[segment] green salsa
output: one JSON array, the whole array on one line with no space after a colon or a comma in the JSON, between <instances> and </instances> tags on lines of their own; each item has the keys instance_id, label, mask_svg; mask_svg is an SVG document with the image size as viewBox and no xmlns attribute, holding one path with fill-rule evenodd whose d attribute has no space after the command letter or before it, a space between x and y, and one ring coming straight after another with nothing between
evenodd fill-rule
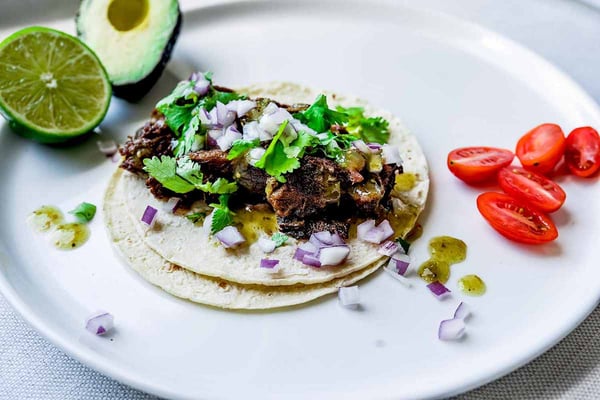
<instances>
[{"instance_id":1,"label":"green salsa","mask_svg":"<svg viewBox=\"0 0 600 400\"><path fill-rule=\"evenodd\" d=\"M425 281L430 283L436 281L443 283L448 281L450 274L450 266L457 263L464 261L466 257L467 246L462 240L447 236L439 236L431 239L429 243L429 251L432 257L420 265L418 272L419 276Z\"/></svg>"},{"instance_id":2,"label":"green salsa","mask_svg":"<svg viewBox=\"0 0 600 400\"><path fill-rule=\"evenodd\" d=\"M478 276L473 274L469 274L462 277L458 282L459 287L463 293L473 296L479 296L483 295L486 291L486 286L483 280Z\"/></svg>"}]
</instances>

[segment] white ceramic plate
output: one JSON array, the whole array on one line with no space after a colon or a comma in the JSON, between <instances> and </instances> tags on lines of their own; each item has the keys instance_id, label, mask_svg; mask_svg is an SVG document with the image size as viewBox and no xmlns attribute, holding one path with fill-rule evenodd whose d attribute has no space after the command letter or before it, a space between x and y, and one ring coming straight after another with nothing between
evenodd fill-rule
<instances>
[{"instance_id":1,"label":"white ceramic plate","mask_svg":"<svg viewBox=\"0 0 600 400\"><path fill-rule=\"evenodd\" d=\"M152 93L136 107L115 99L102 127L104 134L122 140L146 119L152 105L192 69L214 70L216 83L232 86L270 80L290 80L361 96L400 115L420 140L430 162L432 185L423 237L412 249L415 260L425 259L428 238L442 234L460 237L470 246L467 261L454 267L449 284L454 297L438 302L415 276L413 289L408 289L381 273L361 284L362 312L342 309L333 295L305 306L274 312L226 312L178 300L141 280L112 254L99 214L91 224L92 237L84 247L72 252L57 252L24 224L27 215L42 204L52 204L67 210L83 200L100 204L104 187L115 166L98 153L94 138L71 148L54 148L31 143L12 134L4 123L0 128L0 289L5 297L35 328L72 356L107 375L148 392L174 398L427 398L456 394L499 377L543 352L572 330L597 305L600 296L598 179L583 182L568 178L560 181L569 195L565 206L554 216L562 236L553 244L537 247L520 246L500 238L479 216L474 203L478 191L454 179L445 168L446 153L457 146L483 144L512 148L520 135L541 122L554 121L568 130L581 125L600 126L600 112L592 100L568 78L540 58L513 43L469 23L382 2L285 1L281 2L230 3L200 6L197 2L184 2L185 24L170 67ZM439 342L436 337L439 320L449 318L460 300L465 300L474 308L466 339L459 342ZM112 337L94 337L83 329L83 318L99 307L115 314L117 327ZM464 298L456 288L458 277L477 272L488 284L488 293L480 298ZM52 26L73 31L72 20L49 22ZM2 25L1 37L17 27Z\"/></svg>"}]
</instances>

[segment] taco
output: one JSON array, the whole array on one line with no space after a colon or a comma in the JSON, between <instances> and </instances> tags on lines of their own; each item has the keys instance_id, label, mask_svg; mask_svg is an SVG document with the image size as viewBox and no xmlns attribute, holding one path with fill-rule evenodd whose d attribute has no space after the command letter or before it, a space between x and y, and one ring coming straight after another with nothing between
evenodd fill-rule
<instances>
[{"instance_id":1,"label":"taco","mask_svg":"<svg viewBox=\"0 0 600 400\"><path fill-rule=\"evenodd\" d=\"M123 173L114 175L115 185L123 188L113 195L122 206L118 215L126 215L137 238L166 265L174 265L211 282L221 280L247 287L258 287L268 292L310 285L339 285L376 268L394 246L393 240L404 237L413 227L425 204L429 183L426 160L416 140L391 113L371 107L362 100L288 83L274 83L251 86L234 91L213 85L209 75L195 73L158 104L149 122L121 146ZM141 217L149 210L155 211L151 222Z\"/></svg>"}]
</instances>

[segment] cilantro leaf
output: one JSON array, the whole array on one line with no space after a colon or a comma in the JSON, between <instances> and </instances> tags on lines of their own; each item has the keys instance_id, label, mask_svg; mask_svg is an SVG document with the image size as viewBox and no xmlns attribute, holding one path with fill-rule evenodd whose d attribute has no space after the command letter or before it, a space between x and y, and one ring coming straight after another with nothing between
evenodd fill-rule
<instances>
[{"instance_id":1,"label":"cilantro leaf","mask_svg":"<svg viewBox=\"0 0 600 400\"><path fill-rule=\"evenodd\" d=\"M388 121L380 117L365 117L363 108L359 107L353 107L349 108L337 107L337 111L346 113L348 116L348 122L345 129L351 134L358 136L367 143L377 143L384 144L388 142L390 134Z\"/></svg>"},{"instance_id":2,"label":"cilantro leaf","mask_svg":"<svg viewBox=\"0 0 600 400\"><path fill-rule=\"evenodd\" d=\"M285 151L285 146L281 140L289 121L285 120L280 126L276 134L273 138L267 149L261 158L255 163L255 167L263 169L271 176L275 177L280 182L287 182L283 175L296 169L301 165L298 159L294 157L288 157Z\"/></svg>"},{"instance_id":3,"label":"cilantro leaf","mask_svg":"<svg viewBox=\"0 0 600 400\"><path fill-rule=\"evenodd\" d=\"M201 184L196 184L196 188L208 193L219 194L230 194L236 192L238 188L236 181L230 182L224 178L217 178L216 182L209 182Z\"/></svg>"},{"instance_id":4,"label":"cilantro leaf","mask_svg":"<svg viewBox=\"0 0 600 400\"><path fill-rule=\"evenodd\" d=\"M271 240L275 243L275 247L277 248L280 247L286 243L286 242L289 238L288 236L280 232L277 232L272 235Z\"/></svg>"},{"instance_id":5,"label":"cilantro leaf","mask_svg":"<svg viewBox=\"0 0 600 400\"><path fill-rule=\"evenodd\" d=\"M302 158L305 152L307 147L315 145L319 143L319 139L315 136L303 131L300 131L297 137L288 147L284 148L284 151L287 156L291 158Z\"/></svg>"},{"instance_id":6,"label":"cilantro leaf","mask_svg":"<svg viewBox=\"0 0 600 400\"><path fill-rule=\"evenodd\" d=\"M96 213L96 206L93 204L85 202L80 203L75 209L68 212L73 215L81 222L90 222L94 217Z\"/></svg>"},{"instance_id":7,"label":"cilantro leaf","mask_svg":"<svg viewBox=\"0 0 600 400\"><path fill-rule=\"evenodd\" d=\"M230 182L223 178L219 178L214 182L203 182L203 174L200 169L200 165L185 157L177 159L163 155L160 160L156 155L151 159L144 159L144 170L151 176L160 182L166 188L177 193L188 193L195 189L210 193L221 194L232 193L237 190L237 182Z\"/></svg>"},{"instance_id":8,"label":"cilantro leaf","mask_svg":"<svg viewBox=\"0 0 600 400\"><path fill-rule=\"evenodd\" d=\"M239 157L246 153L247 151L260 145L260 141L258 138L253 140L247 140L239 139L234 141L230 150L227 156L228 161Z\"/></svg>"},{"instance_id":9,"label":"cilantro leaf","mask_svg":"<svg viewBox=\"0 0 600 400\"><path fill-rule=\"evenodd\" d=\"M219 204L213 203L209 205L214 208L212 216L211 230L211 234L214 234L220 231L226 227L233 224L233 215L236 215L228 208L229 194L224 194L219 197Z\"/></svg>"},{"instance_id":10,"label":"cilantro leaf","mask_svg":"<svg viewBox=\"0 0 600 400\"><path fill-rule=\"evenodd\" d=\"M194 185L189 182L177 174L177 163L175 158L163 155L160 159L156 156L151 159L148 158L144 159L144 170L151 176L157 180L166 188L176 193L187 193L195 189Z\"/></svg>"},{"instance_id":11,"label":"cilantro leaf","mask_svg":"<svg viewBox=\"0 0 600 400\"><path fill-rule=\"evenodd\" d=\"M328 107L326 96L322 94L320 94L312 105L306 110L296 114L294 116L309 127L317 132L325 132L334 124L342 124L347 122L348 118L345 112L338 110L333 110Z\"/></svg>"}]
</instances>

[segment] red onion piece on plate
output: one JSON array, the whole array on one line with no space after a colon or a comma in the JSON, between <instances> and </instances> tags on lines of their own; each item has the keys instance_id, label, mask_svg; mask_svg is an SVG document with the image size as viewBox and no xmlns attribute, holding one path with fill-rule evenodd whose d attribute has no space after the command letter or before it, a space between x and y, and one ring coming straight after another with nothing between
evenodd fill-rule
<instances>
[{"instance_id":1,"label":"red onion piece on plate","mask_svg":"<svg viewBox=\"0 0 600 400\"><path fill-rule=\"evenodd\" d=\"M387 267L396 272L400 275L404 276L409 266L410 266L411 260L410 256L401 253L397 253L391 256Z\"/></svg>"},{"instance_id":2,"label":"red onion piece on plate","mask_svg":"<svg viewBox=\"0 0 600 400\"><path fill-rule=\"evenodd\" d=\"M360 295L358 286L351 286L349 287L341 287L338 292L338 296L341 304L345 307L353 308L357 307L360 303Z\"/></svg>"},{"instance_id":3,"label":"red onion piece on plate","mask_svg":"<svg viewBox=\"0 0 600 400\"><path fill-rule=\"evenodd\" d=\"M444 286L441 282L437 281L427 284L427 288L438 298L442 298L446 296L447 294L451 292L449 289Z\"/></svg>"},{"instance_id":4,"label":"red onion piece on plate","mask_svg":"<svg viewBox=\"0 0 600 400\"><path fill-rule=\"evenodd\" d=\"M96 335L102 335L106 333L111 330L114 326L114 317L110 313L103 311L98 311L86 318L86 322L85 329Z\"/></svg>"},{"instance_id":5,"label":"red onion piece on plate","mask_svg":"<svg viewBox=\"0 0 600 400\"><path fill-rule=\"evenodd\" d=\"M452 340L457 340L461 338L465 334L466 326L464 320L459 318L455 318L453 319L445 320L441 321L438 331L438 338L445 341Z\"/></svg>"},{"instance_id":6,"label":"red onion piece on plate","mask_svg":"<svg viewBox=\"0 0 600 400\"><path fill-rule=\"evenodd\" d=\"M465 320L471 315L471 311L469 306L465 303L461 302L455 311L454 315L454 319L460 319Z\"/></svg>"},{"instance_id":7,"label":"red onion piece on plate","mask_svg":"<svg viewBox=\"0 0 600 400\"><path fill-rule=\"evenodd\" d=\"M152 206L148 205L145 210L141 218L141 221L147 225L151 227L154 225L156 215L158 210Z\"/></svg>"},{"instance_id":8,"label":"red onion piece on plate","mask_svg":"<svg viewBox=\"0 0 600 400\"><path fill-rule=\"evenodd\" d=\"M412 287L412 285L408 279L401 275L396 271L391 269L387 266L383 268L385 272L404 285L404 286L408 287Z\"/></svg>"},{"instance_id":9,"label":"red onion piece on plate","mask_svg":"<svg viewBox=\"0 0 600 400\"><path fill-rule=\"evenodd\" d=\"M225 248L231 248L236 246L244 242L245 242L245 238L241 234L236 227L232 226L228 226L223 229L215 234L216 237L221 243Z\"/></svg>"}]
</instances>

